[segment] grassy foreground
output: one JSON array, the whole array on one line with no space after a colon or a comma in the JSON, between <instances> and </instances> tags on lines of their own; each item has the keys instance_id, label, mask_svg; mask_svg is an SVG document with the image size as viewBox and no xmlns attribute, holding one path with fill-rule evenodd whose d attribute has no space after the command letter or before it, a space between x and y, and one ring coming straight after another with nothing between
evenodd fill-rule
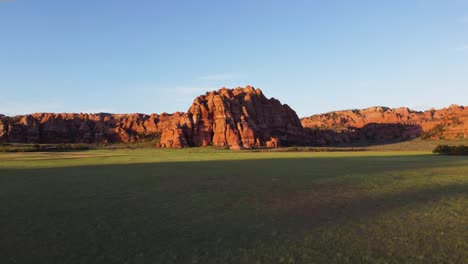
<instances>
[{"instance_id":1,"label":"grassy foreground","mask_svg":"<svg viewBox=\"0 0 468 264\"><path fill-rule=\"evenodd\" d=\"M174 150L139 149L135 150L100 150L59 153L0 153L0 263L468 263L468 157L438 156L423 152L334 152L330 153L258 152L234 152L196 149Z\"/></svg>"}]
</instances>

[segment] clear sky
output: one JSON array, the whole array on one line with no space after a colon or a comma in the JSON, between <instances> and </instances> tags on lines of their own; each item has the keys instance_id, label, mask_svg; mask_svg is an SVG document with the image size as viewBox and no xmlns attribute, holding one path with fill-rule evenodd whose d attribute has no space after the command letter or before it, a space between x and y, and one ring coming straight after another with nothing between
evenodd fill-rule
<instances>
[{"instance_id":1,"label":"clear sky","mask_svg":"<svg viewBox=\"0 0 468 264\"><path fill-rule=\"evenodd\" d=\"M187 110L196 96L218 88L250 85L262 89L267 96L277 98L293 107L301 117L334 110L384 105L392 107L407 106L416 109L447 106L453 103L468 105L468 1L464 0L320 1L228 0L86 0L74 1L52 0L0 0L0 113L11 115L35 112L72 112L161 113Z\"/></svg>"}]
</instances>

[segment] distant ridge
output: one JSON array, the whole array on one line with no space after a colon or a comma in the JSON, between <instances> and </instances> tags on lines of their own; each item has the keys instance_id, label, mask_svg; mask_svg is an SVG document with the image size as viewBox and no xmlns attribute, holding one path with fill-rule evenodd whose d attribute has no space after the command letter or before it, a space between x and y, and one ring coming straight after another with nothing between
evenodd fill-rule
<instances>
[{"instance_id":1,"label":"distant ridge","mask_svg":"<svg viewBox=\"0 0 468 264\"><path fill-rule=\"evenodd\" d=\"M151 141L158 147L169 148L178 148L194 146L215 146L236 149L262 147L272 147L296 145L328 145L362 143L381 143L408 140L419 137L426 139L447 139L468 138L468 107L454 105L439 110L415 111L405 107L397 108L390 108L382 106L325 113L299 119L295 111L274 98L267 99L261 90L250 86L232 89L224 88L196 97L187 112L178 112L171 114L119 114L99 113L95 114L73 113L40 113L10 117L0 114L0 143L79 143L104 144L124 142L128 143Z\"/></svg>"},{"instance_id":2,"label":"distant ridge","mask_svg":"<svg viewBox=\"0 0 468 264\"><path fill-rule=\"evenodd\" d=\"M450 107L437 110L433 109L424 111L414 111L406 107L392 108L382 106L378 106L362 109L347 110L330 112L323 114L314 115L300 119L304 128L310 131L315 131L316 142L323 144L346 143L362 140L384 141L401 140L406 140L421 137L425 139L451 139L468 138L468 107L453 104ZM317 134L322 137L317 140ZM319 134L317 130L323 131Z\"/></svg>"},{"instance_id":3,"label":"distant ridge","mask_svg":"<svg viewBox=\"0 0 468 264\"><path fill-rule=\"evenodd\" d=\"M258 147L275 147L283 145L303 144L305 139L304 131L297 115L289 106L283 105L274 98L268 99L263 95L262 91L251 86L232 89L222 88L216 91L210 92L196 98L187 113L179 112L172 114L113 114L101 113L97 114L51 113L39 113L27 115L0 118L0 141L11 143L81 143L102 144L124 142L128 143L153 140L159 141L156 146L166 148L178 148L190 146L207 146L211 145L236 149Z\"/></svg>"}]
</instances>

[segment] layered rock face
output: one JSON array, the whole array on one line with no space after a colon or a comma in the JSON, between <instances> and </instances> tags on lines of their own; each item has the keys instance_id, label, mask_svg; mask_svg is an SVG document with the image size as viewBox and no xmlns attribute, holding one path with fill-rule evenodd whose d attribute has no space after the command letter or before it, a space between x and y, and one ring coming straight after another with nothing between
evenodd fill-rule
<instances>
[{"instance_id":1,"label":"layered rock face","mask_svg":"<svg viewBox=\"0 0 468 264\"><path fill-rule=\"evenodd\" d=\"M305 142L304 132L300 120L294 111L288 105L282 105L277 99L267 99L259 89L248 86L244 88L228 89L224 88L196 98L187 113L180 113L156 115L130 114L57 114L47 113L10 117L0 116L0 142L21 143L103 143L134 142L153 139L160 136L159 147L170 148L178 148L190 146L207 146L212 145L221 147L225 146L234 149L258 147L275 147L283 145L298 144Z\"/></svg>"},{"instance_id":2,"label":"layered rock face","mask_svg":"<svg viewBox=\"0 0 468 264\"><path fill-rule=\"evenodd\" d=\"M285 145L302 144L305 140L303 128L297 114L288 106L282 104L274 98L268 99L264 96L261 90L248 86L244 88L229 89L223 88L217 91L210 92L205 95L196 98L187 113L174 120L172 128L162 132L160 147L177 148L187 146L205 146L212 145L220 147L228 146L232 149L259 147L274 147Z\"/></svg>"},{"instance_id":3,"label":"layered rock face","mask_svg":"<svg viewBox=\"0 0 468 264\"><path fill-rule=\"evenodd\" d=\"M468 107L453 105L448 108L444 108L439 110L413 111L407 108L398 108L394 109L383 107L375 107L359 110L349 110L332 112L324 114L316 115L301 120L303 127L308 131L309 137L313 138L314 142L323 144L346 143L361 141L368 141L383 142L407 140L420 137L427 139L445 139L468 138Z\"/></svg>"},{"instance_id":4,"label":"layered rock face","mask_svg":"<svg viewBox=\"0 0 468 264\"><path fill-rule=\"evenodd\" d=\"M135 142L145 140L150 140L159 136L160 133L169 126L172 115L145 115L141 114L121 115L107 114L103 113L97 114L63 114L40 113L30 115L10 117L0 117L0 142L20 143L102 143Z\"/></svg>"},{"instance_id":5,"label":"layered rock face","mask_svg":"<svg viewBox=\"0 0 468 264\"><path fill-rule=\"evenodd\" d=\"M0 115L0 143L81 143L102 144L124 142L129 143L159 139L158 147L167 148L180 148L190 146L214 146L235 149L259 147L273 147L293 145L326 145L362 143L383 143L408 140L419 137L427 139L445 139L468 138L468 107L453 105L448 108L419 112L404 108L393 109L384 107L375 107L359 110L348 110L316 115L300 120L295 112L288 105L284 105L274 98L267 99L261 90L248 86L244 88L229 89L225 88L197 97L186 113L180 112L172 114L88 114L64 114L42 113L11 117Z\"/></svg>"}]
</instances>

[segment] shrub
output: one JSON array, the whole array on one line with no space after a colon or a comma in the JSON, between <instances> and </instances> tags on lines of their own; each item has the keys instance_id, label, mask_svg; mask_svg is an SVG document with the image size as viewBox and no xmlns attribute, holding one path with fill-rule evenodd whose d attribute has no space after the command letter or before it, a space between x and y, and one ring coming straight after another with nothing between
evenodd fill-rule
<instances>
[{"instance_id":1,"label":"shrub","mask_svg":"<svg viewBox=\"0 0 468 264\"><path fill-rule=\"evenodd\" d=\"M457 146L442 145L438 145L433 151L433 153L449 155L468 155L468 146L461 145Z\"/></svg>"},{"instance_id":2,"label":"shrub","mask_svg":"<svg viewBox=\"0 0 468 264\"><path fill-rule=\"evenodd\" d=\"M422 132L421 138L424 139L436 138L443 139L443 135L446 130L446 128L444 124L438 124L432 129L423 133Z\"/></svg>"}]
</instances>

